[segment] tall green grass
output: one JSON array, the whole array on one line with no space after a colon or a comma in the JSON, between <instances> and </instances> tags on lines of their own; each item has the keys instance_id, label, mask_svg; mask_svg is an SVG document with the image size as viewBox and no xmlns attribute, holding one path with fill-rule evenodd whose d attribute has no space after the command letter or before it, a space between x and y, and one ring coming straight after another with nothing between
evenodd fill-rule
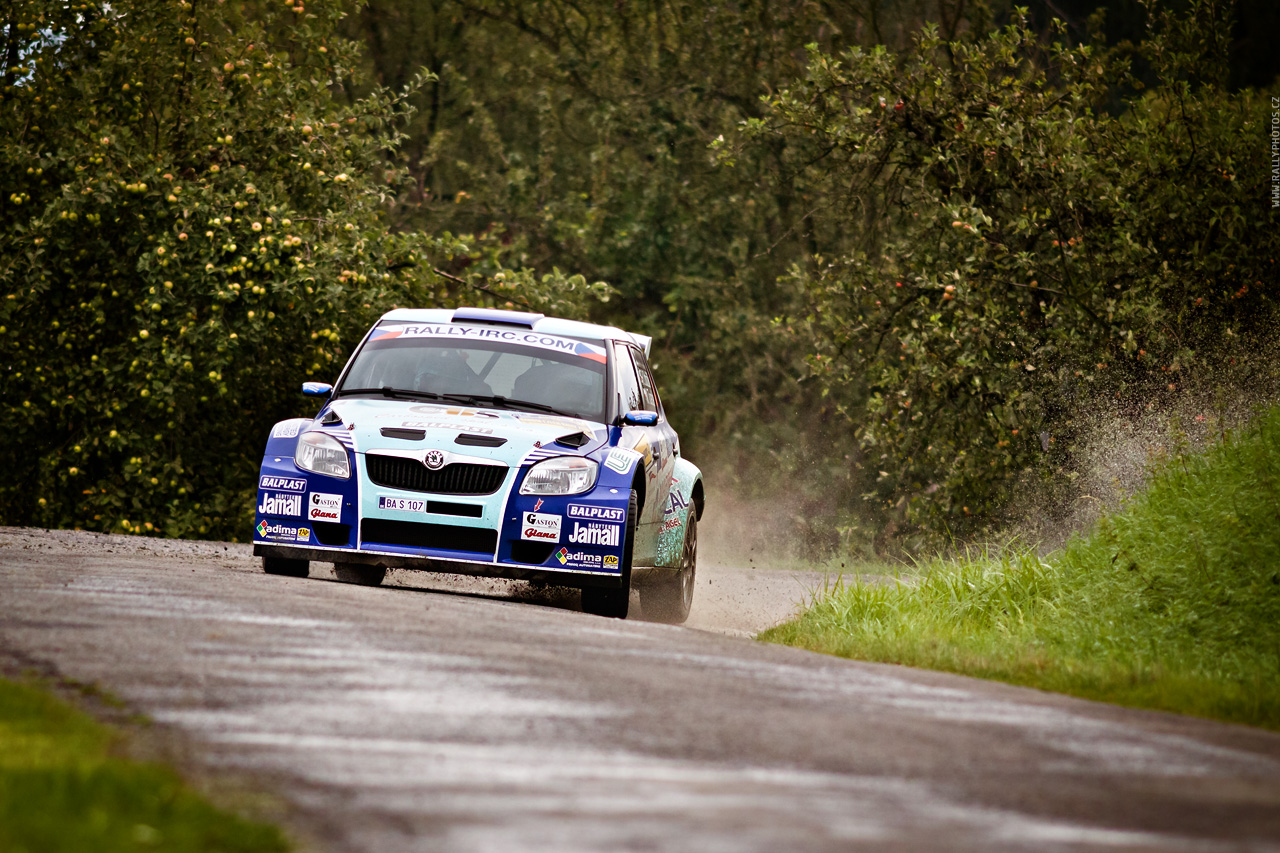
<instances>
[{"instance_id":1,"label":"tall green grass","mask_svg":"<svg viewBox=\"0 0 1280 853\"><path fill-rule=\"evenodd\" d=\"M185 786L173 771L157 765L134 763L111 755L118 734L49 694L27 685L0 680L0 850L10 853L72 853L152 850L233 853L272 853L290 848L280 830L218 810Z\"/></svg>"},{"instance_id":2,"label":"tall green grass","mask_svg":"<svg viewBox=\"0 0 1280 853\"><path fill-rule=\"evenodd\" d=\"M802 617L761 634L761 639L843 656L952 671L1138 707L1166 710L1280 729L1280 407L1261 414L1251 426L1202 453L1181 452L1161 465L1144 492L1058 552L1041 559L1031 549L977 552L923 564L920 574L886 586L855 582L824 591Z\"/></svg>"}]
</instances>

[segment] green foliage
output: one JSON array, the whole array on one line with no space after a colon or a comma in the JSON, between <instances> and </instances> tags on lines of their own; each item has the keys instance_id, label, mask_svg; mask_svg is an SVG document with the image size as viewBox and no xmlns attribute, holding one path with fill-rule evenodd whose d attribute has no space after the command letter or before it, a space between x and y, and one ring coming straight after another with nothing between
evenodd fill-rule
<instances>
[{"instance_id":1,"label":"green foliage","mask_svg":"<svg viewBox=\"0 0 1280 853\"><path fill-rule=\"evenodd\" d=\"M571 269L610 282L618 295L593 311L592 318L654 336L657 379L686 449L725 491L774 493L792 473L797 518L816 544L830 545L858 501L849 481L849 429L818 389L800 386L807 344L772 322L793 310L802 292L777 282L810 241L805 218L812 201L777 171L789 144L741 157L733 169L720 168L709 146L740 121L759 121L766 111L760 97L805 70L804 45L814 41L831 50L878 35L853 5L787 6L761 0L714 6L696 2L640 3L486 0L378 1L350 20L349 33L379 47L368 54L374 77L397 82L422 63L439 78L419 94L405 164L421 189L396 212L415 227L472 232L508 266ZM888 34L914 23L906 16L934 6L926 2L908 12L883 12L874 24ZM833 471L835 483L819 489L802 487L815 469Z\"/></svg>"},{"instance_id":2,"label":"green foliage","mask_svg":"<svg viewBox=\"0 0 1280 853\"><path fill-rule=\"evenodd\" d=\"M421 62L439 77L419 95L407 167L422 190L397 213L418 226L476 233L498 248L509 267L565 268L612 283L619 296L595 314L656 336L670 351L697 358L699 368L715 360L737 362L733 371L716 371L716 380L733 382L724 399L746 390L731 377L745 364L737 356L771 335L767 323L792 298L772 285L802 236L790 229L793 209L801 203L787 186L774 186L763 163L740 163L736 170L717 169L707 145L735 122L763 114L759 99L774 81L802 73L804 43L855 24L850 12L780 9L773 3L755 2L712 8L700 3L450 2L425 3L378 2L350 22L351 32L381 46L368 57L377 78L398 81ZM697 382L695 397L719 393L714 383Z\"/></svg>"},{"instance_id":3,"label":"green foliage","mask_svg":"<svg viewBox=\"0 0 1280 853\"><path fill-rule=\"evenodd\" d=\"M117 739L115 733L42 691L0 679L0 849L43 851L129 851L152 848L173 851L283 851L290 847L279 830L220 811L193 794L170 769L126 761L109 755Z\"/></svg>"},{"instance_id":4,"label":"green foliage","mask_svg":"<svg viewBox=\"0 0 1280 853\"><path fill-rule=\"evenodd\" d=\"M1065 30L1030 25L999 2L958 17L950 4L723 5L491 0L378 1L350 21L348 32L376 46L368 58L377 79L401 82L420 63L439 77L417 96L406 165L419 189L396 213L413 226L473 232L503 266L572 269L613 283L619 295L592 316L656 336L660 383L688 447L724 488L790 496L812 545L866 542L874 529L964 533L1005 520L1012 486L1030 479L1061 489L1072 477L1080 409L1116 392L1159 397L1209 360L1249 351L1251 332L1268 326L1272 299L1256 282L1271 281L1277 231L1263 210L1267 169L1259 139L1268 106L1257 93L1225 91L1230 7L1202 2L1181 18L1156 9L1133 76L1127 67L1134 50L1072 44Z\"/></svg>"},{"instance_id":5,"label":"green foliage","mask_svg":"<svg viewBox=\"0 0 1280 853\"><path fill-rule=\"evenodd\" d=\"M248 531L255 469L271 422L305 412L294 397L303 379L330 379L373 318L395 304L436 305L467 301L537 303L572 314L601 289L577 277L490 268L497 280L436 274L436 264L484 261L465 237L394 233L386 222L404 177L394 158L415 80L401 93L377 88L361 99L338 97L352 88L357 46L334 35L342 6L332 3L265 8L258 18L245 18L238 4L66 3L30 0L18 5L4 44L10 59L0 102L0 182L8 199L0 213L0 406L10 430L1 456L0 515L8 523L106 528L180 536L235 537Z\"/></svg>"},{"instance_id":6,"label":"green foliage","mask_svg":"<svg viewBox=\"0 0 1280 853\"><path fill-rule=\"evenodd\" d=\"M614 323L655 337L658 377L687 451L709 468L713 486L787 499L812 549L928 541L992 527L1018 514L1008 495L1025 482L1058 493L1075 477L1081 411L1118 394L1160 404L1218 359L1251 370L1275 320L1276 213L1267 209L1266 98L1223 87L1235 51L1228 5L1200 0L1179 16L1153 5L1145 42L1116 48L1073 42L1084 29L1032 25L1002 4L841 4L471 0L372 0L345 18L342 3L78 4L20 0L1 34L0 149L0 405L12 427L0 504L4 521L227 537L245 529L252 474L266 427L301 410L292 388L331 375L372 316L393 305L507 305Z\"/></svg>"},{"instance_id":7,"label":"green foliage","mask_svg":"<svg viewBox=\"0 0 1280 853\"><path fill-rule=\"evenodd\" d=\"M1149 88L1128 73L1129 57L1120 51L1044 42L1021 19L989 34L947 42L926 25L910 52L853 49L837 57L812 47L805 79L770 97L768 120L744 125L737 150L724 147L724 158L784 139L805 155L791 166L805 173L820 204L817 253L794 269L789 284L808 293L801 333L812 349L811 379L840 403L877 478L868 496L884 506L897 501L907 517L931 529L964 532L996 520L1019 479L1070 480L1077 412L1103 395L1141 393L1155 400L1176 389L1187 373L1214 363L1236 341L1265 333L1275 320L1275 262L1280 246L1275 216L1263 212L1268 172L1259 139L1268 105L1257 93L1223 91L1228 26L1219 4L1197 2L1185 18L1159 13L1141 53L1159 81ZM1118 115L1106 112L1118 92L1135 91Z\"/></svg>"},{"instance_id":8,"label":"green foliage","mask_svg":"<svg viewBox=\"0 0 1280 853\"><path fill-rule=\"evenodd\" d=\"M1246 431L1197 456L1183 451L1165 462L1146 491L1061 552L1042 559L1029 550L923 563L919 578L888 585L854 584L824 594L802 618L765 633L761 638L852 657L944 669L1132 705L1189 713L1280 729L1280 528L1274 508L1280 503L1280 408L1271 409Z\"/></svg>"}]
</instances>

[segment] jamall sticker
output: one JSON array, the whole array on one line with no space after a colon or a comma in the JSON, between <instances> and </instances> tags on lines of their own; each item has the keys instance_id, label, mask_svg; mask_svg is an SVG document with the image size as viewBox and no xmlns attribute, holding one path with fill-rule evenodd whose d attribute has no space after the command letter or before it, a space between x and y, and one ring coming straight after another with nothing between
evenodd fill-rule
<instances>
[{"instance_id":1,"label":"jamall sticker","mask_svg":"<svg viewBox=\"0 0 1280 853\"><path fill-rule=\"evenodd\" d=\"M303 495L299 493L281 493L263 492L262 498L257 507L257 511L263 515L293 517L302 517L302 503Z\"/></svg>"},{"instance_id":2,"label":"jamall sticker","mask_svg":"<svg viewBox=\"0 0 1280 853\"><path fill-rule=\"evenodd\" d=\"M496 328L479 328L456 325L418 324L407 324L398 327L384 326L375 329L368 339L370 343L395 339L434 338L460 343L467 340L486 340L516 344L580 356L603 364L608 361L604 348L579 341L545 334Z\"/></svg>"},{"instance_id":3,"label":"jamall sticker","mask_svg":"<svg viewBox=\"0 0 1280 853\"><path fill-rule=\"evenodd\" d=\"M619 547L621 540L622 525L603 523L582 523L574 521L572 531L568 539L569 543L585 546L591 546L615 548Z\"/></svg>"}]
</instances>

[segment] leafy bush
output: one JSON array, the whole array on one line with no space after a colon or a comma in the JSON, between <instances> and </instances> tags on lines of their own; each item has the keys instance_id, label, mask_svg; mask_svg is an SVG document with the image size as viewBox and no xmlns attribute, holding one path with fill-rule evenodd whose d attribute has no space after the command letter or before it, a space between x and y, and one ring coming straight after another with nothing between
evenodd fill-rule
<instances>
[{"instance_id":1,"label":"leafy bush","mask_svg":"<svg viewBox=\"0 0 1280 853\"><path fill-rule=\"evenodd\" d=\"M795 143L791 168L807 174L826 239L786 284L807 292L808 310L793 320L799 336L811 343L810 377L841 405L877 478L868 495L882 506L898 501L904 516L930 529L964 532L999 520L1015 481L1029 477L1060 483L1070 480L1078 412L1103 396L1139 392L1157 401L1217 357L1250 352L1276 320L1274 285L1280 241L1275 215L1263 212L1268 174L1260 139L1268 105L1258 93L1225 91L1227 21L1220 4L1193 2L1186 17L1158 13L1139 55L1157 81L1149 87L1129 71L1129 52L1057 43L1046 47L1023 19L985 35L944 42L931 25L919 32L913 52L853 49L838 58L812 48L806 78L769 99L769 116L744 123L741 143ZM723 157L739 156L725 143Z\"/></svg>"},{"instance_id":2,"label":"leafy bush","mask_svg":"<svg viewBox=\"0 0 1280 853\"><path fill-rule=\"evenodd\" d=\"M1199 4L1180 17L1157 12L1145 45L1106 49L1101 39L1027 20L1004 4L969 4L963 17L944 4L819 5L573 2L414 3L390 0L349 21L350 32L378 46L368 57L380 80L403 80L421 62L440 78L420 94L407 165L419 187L403 221L477 231L505 264L547 270L558 266L610 281L619 294L593 316L656 336L659 380L692 456L708 466L713 487L790 499L797 527L813 545L865 544L874 532L963 533L1007 519L1014 484L1064 488L1077 466L1078 411L1118 392L1158 402L1209 362L1261 349L1251 332L1267 327L1273 303L1266 291L1278 232L1265 208L1268 168L1260 138L1269 107L1256 92L1229 92L1222 81L1240 59L1223 3ZM1134 7L1115 32L1142 35L1144 10ZM1271 14L1248 0L1254 22Z\"/></svg>"},{"instance_id":3,"label":"leafy bush","mask_svg":"<svg viewBox=\"0 0 1280 853\"><path fill-rule=\"evenodd\" d=\"M595 319L654 336L658 381L688 453L704 465L721 456L729 472L741 461L770 460L742 478L741 487L771 491L779 482L762 472L777 462L794 471L797 446L809 443L797 425L811 417L813 397L795 383L804 366L805 345L772 327L771 321L794 306L798 293L774 283L807 240L804 229L794 227L806 204L792 185L770 177L774 151L740 161L734 170L717 168L707 144L738 121L764 114L760 95L803 72L807 41L838 49L860 28L857 11L846 4L784 6L765 0L712 5L692 0L661 4L551 1L428 4L391 0L348 20L349 33L379 47L366 55L379 80L403 80L420 63L439 76L417 96L421 107L410 126L409 161L420 191L396 213L417 226L481 233L508 266L568 269L611 282L618 296L592 313ZM895 11L882 17L888 28L908 13Z\"/></svg>"},{"instance_id":4,"label":"leafy bush","mask_svg":"<svg viewBox=\"0 0 1280 853\"><path fill-rule=\"evenodd\" d=\"M327 91L340 84L353 47L326 37L337 12L280 12L261 22L243 20L230 4L89 4L30 2L23 7L16 50L24 59L5 79L0 165L9 194L0 241L4 370L0 390L10 431L2 463L10 475L0 489L0 510L10 523L107 526L180 535L232 536L246 511L242 485L249 480L265 424L290 412L279 385L329 373L342 348L380 305L405 293L403 278L391 271L421 249L385 236L377 224L384 193L376 180L383 150L394 142L395 99L385 93L342 109ZM298 19L286 38L284 16Z\"/></svg>"},{"instance_id":5,"label":"leafy bush","mask_svg":"<svg viewBox=\"0 0 1280 853\"><path fill-rule=\"evenodd\" d=\"M403 174L394 159L408 94L377 89L361 100L334 97L350 90L357 46L334 36L339 4L270 6L248 19L237 4L65 3L28 0L8 30L7 55L20 59L6 71L0 113L0 178L8 198L0 216L0 404L10 431L1 454L0 515L7 523L94 527L180 536L237 537L249 529L254 474L268 426L279 418L308 412L294 397L302 379L330 379L373 317L395 304L458 304L460 291L471 301L533 300L574 314L593 290L583 280L514 270L483 292L466 289L478 279L435 273L435 264L484 262L464 238L394 234L385 223Z\"/></svg>"},{"instance_id":6,"label":"leafy bush","mask_svg":"<svg viewBox=\"0 0 1280 853\"><path fill-rule=\"evenodd\" d=\"M381 3L343 20L338 3L166 5L20 0L3 35L0 102L0 407L11 425L0 519L221 537L242 529L258 444L273 419L303 412L291 391L302 378L327 378L371 317L390 305L509 304L604 321L654 335L659 378L690 455L711 466L713 485L790 501L796 525L816 548L915 534L967 533L1008 519L1015 482L1064 488L1076 471L1080 411L1119 392L1159 403L1216 360L1256 363L1275 315L1276 212L1267 210L1266 103L1256 92L1225 89L1230 25L1222 4L1191 3L1187 15L1154 14L1152 35L1138 48L1047 44L1040 28L983 3L920 29L933 5L898 6L865 20L853 6L595 2ZM364 54L337 32L365 39Z\"/></svg>"}]
</instances>

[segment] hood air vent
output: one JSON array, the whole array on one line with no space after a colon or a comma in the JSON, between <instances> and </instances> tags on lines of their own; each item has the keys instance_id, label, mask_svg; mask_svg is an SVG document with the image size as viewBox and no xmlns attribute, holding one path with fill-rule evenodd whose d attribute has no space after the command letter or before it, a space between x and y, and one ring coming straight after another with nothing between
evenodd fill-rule
<instances>
[{"instance_id":1,"label":"hood air vent","mask_svg":"<svg viewBox=\"0 0 1280 853\"><path fill-rule=\"evenodd\" d=\"M380 430L382 437L414 441L425 439L425 429L420 429L385 427Z\"/></svg>"},{"instance_id":2,"label":"hood air vent","mask_svg":"<svg viewBox=\"0 0 1280 853\"><path fill-rule=\"evenodd\" d=\"M469 434L465 433L460 433L455 439L455 443L460 445L486 447L499 447L507 443L507 439L502 437Z\"/></svg>"},{"instance_id":3,"label":"hood air vent","mask_svg":"<svg viewBox=\"0 0 1280 853\"><path fill-rule=\"evenodd\" d=\"M588 443L592 438L584 432L578 432L568 435L559 437L555 441L556 444L573 448L580 448Z\"/></svg>"}]
</instances>

